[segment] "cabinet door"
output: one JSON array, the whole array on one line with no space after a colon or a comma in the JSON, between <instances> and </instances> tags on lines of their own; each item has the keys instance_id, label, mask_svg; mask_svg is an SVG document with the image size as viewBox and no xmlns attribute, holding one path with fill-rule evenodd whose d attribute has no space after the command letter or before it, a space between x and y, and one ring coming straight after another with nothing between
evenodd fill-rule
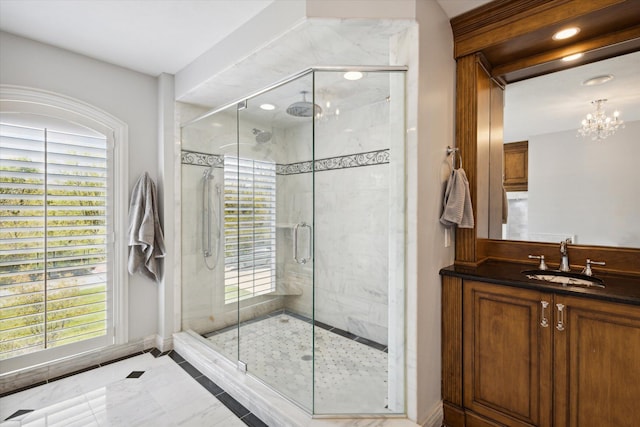
<instances>
[{"instance_id":1,"label":"cabinet door","mask_svg":"<svg viewBox=\"0 0 640 427\"><path fill-rule=\"evenodd\" d=\"M504 144L504 157L503 161L504 167L504 180L503 184L506 191L528 191L528 141L522 141L518 142Z\"/></svg>"},{"instance_id":2,"label":"cabinet door","mask_svg":"<svg viewBox=\"0 0 640 427\"><path fill-rule=\"evenodd\" d=\"M553 303L551 295L535 291L470 281L465 281L463 301L464 309L463 341L464 377L464 406L470 410L508 426L551 426L552 380L552 329L551 310Z\"/></svg>"},{"instance_id":3,"label":"cabinet door","mask_svg":"<svg viewBox=\"0 0 640 427\"><path fill-rule=\"evenodd\" d=\"M554 416L555 426L580 427L598 427L605 426L628 427L640 425L640 307L578 298L556 296L555 304L563 304L561 314L555 306L554 337L555 357Z\"/></svg>"}]
</instances>

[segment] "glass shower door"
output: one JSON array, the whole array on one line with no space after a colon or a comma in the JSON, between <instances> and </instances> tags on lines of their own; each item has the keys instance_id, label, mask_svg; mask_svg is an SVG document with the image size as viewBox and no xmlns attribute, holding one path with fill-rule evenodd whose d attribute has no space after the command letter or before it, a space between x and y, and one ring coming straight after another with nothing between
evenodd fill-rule
<instances>
[{"instance_id":1,"label":"glass shower door","mask_svg":"<svg viewBox=\"0 0 640 427\"><path fill-rule=\"evenodd\" d=\"M205 117L182 129L182 213L183 228L182 251L182 328L201 334L216 351L233 361L238 358L238 338L237 333L238 315L237 288L228 273L230 255L225 210L230 191L225 186L225 158L237 153L237 109L235 105Z\"/></svg>"},{"instance_id":2,"label":"glass shower door","mask_svg":"<svg viewBox=\"0 0 640 427\"><path fill-rule=\"evenodd\" d=\"M306 110L312 104L305 99L312 91L312 78L310 74L252 97L239 106L237 157L225 159L237 190L236 226L238 266L237 271L239 314L239 363L249 373L308 410L313 409L313 329L312 324L313 280L313 108Z\"/></svg>"}]
</instances>

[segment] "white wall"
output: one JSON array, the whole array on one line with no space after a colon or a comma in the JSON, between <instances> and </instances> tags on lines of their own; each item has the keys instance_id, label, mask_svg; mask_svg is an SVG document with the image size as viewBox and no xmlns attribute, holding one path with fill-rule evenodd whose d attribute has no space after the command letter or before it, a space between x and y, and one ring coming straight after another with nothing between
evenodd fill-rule
<instances>
[{"instance_id":1,"label":"white wall","mask_svg":"<svg viewBox=\"0 0 640 427\"><path fill-rule=\"evenodd\" d=\"M408 261L407 272L408 289L407 302L408 324L408 361L409 373L415 372L414 377L408 377L408 415L423 425L439 425L442 410L441 401L441 281L438 269L453 263L454 255L453 245L445 247L445 229L439 223L444 185L450 171L446 154L446 145L454 145L455 89L455 62L453 58L453 38L448 18L435 0L416 0L416 17L419 24L417 52L407 52L407 57L397 59L409 65L407 158L408 162L407 191Z\"/></svg>"},{"instance_id":2,"label":"white wall","mask_svg":"<svg viewBox=\"0 0 640 427\"><path fill-rule=\"evenodd\" d=\"M637 170L637 161L640 157L640 145L637 138L640 133L640 121L625 123L625 127L606 139L598 142L576 136L576 131L570 131L529 137L529 206L528 210L529 233L540 233L577 236L574 243L613 246L640 247L640 199L639 195L640 177Z\"/></svg>"},{"instance_id":3,"label":"white wall","mask_svg":"<svg viewBox=\"0 0 640 427\"><path fill-rule=\"evenodd\" d=\"M0 37L0 83L36 88L54 92L81 100L101 109L127 123L129 131L129 189L131 189L142 172L148 171L155 179L158 175L157 125L158 121L157 80L153 77L109 64L64 50L7 33L1 32ZM140 275L136 275L129 279L129 342L157 334L158 307L156 302L158 297L156 284Z\"/></svg>"}]
</instances>

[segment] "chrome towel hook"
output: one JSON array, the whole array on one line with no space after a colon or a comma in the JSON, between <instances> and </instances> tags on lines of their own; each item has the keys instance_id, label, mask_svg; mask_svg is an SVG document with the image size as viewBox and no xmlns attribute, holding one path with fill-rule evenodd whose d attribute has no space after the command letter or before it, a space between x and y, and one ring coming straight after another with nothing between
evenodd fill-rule
<instances>
[{"instance_id":1,"label":"chrome towel hook","mask_svg":"<svg viewBox=\"0 0 640 427\"><path fill-rule=\"evenodd\" d=\"M459 148L455 147L447 146L447 156L452 155L451 162L452 168L455 169L461 168L462 166L462 158L460 153L459 152ZM456 153L458 156L458 161L459 159L458 168L455 167L456 160Z\"/></svg>"}]
</instances>

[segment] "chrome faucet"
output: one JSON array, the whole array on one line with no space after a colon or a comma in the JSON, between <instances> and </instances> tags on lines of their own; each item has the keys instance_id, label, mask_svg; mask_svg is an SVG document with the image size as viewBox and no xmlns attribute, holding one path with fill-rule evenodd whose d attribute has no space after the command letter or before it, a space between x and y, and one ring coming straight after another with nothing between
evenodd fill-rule
<instances>
[{"instance_id":1,"label":"chrome faucet","mask_svg":"<svg viewBox=\"0 0 640 427\"><path fill-rule=\"evenodd\" d=\"M570 238L560 242L560 252L562 255L561 262L559 267L559 271L566 272L570 271L570 268L568 256L568 244L573 242Z\"/></svg>"}]
</instances>

